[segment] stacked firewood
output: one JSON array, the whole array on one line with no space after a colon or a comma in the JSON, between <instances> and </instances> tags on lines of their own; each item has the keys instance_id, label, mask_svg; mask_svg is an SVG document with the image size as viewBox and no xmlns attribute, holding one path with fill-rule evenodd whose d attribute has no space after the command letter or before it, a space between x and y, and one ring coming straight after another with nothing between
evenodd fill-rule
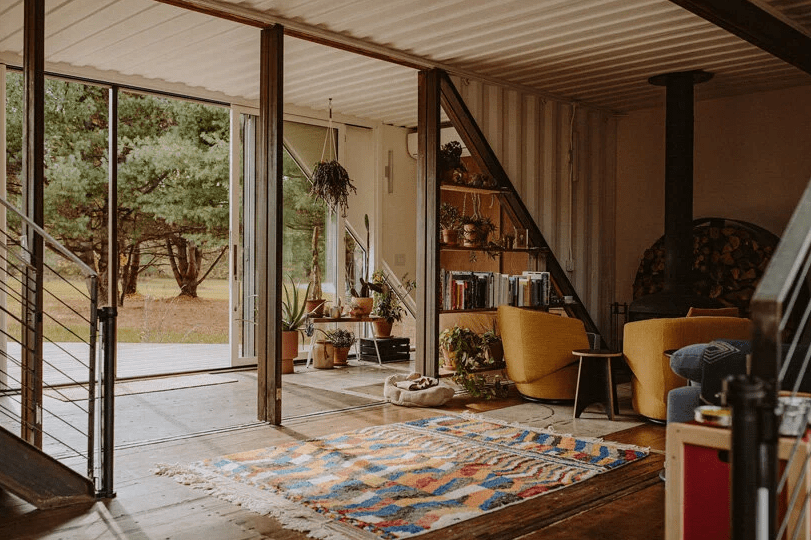
<instances>
[{"instance_id":1,"label":"stacked firewood","mask_svg":"<svg viewBox=\"0 0 811 540\"><path fill-rule=\"evenodd\" d=\"M776 246L778 239L766 231L752 227L747 224L725 220L714 220L694 226L694 259L691 278L694 293L716 299L726 306L737 306L742 315L748 315L750 300ZM663 286L665 263L664 238L660 238L652 247L646 250L639 267L633 287L634 299L661 291Z\"/></svg>"}]
</instances>

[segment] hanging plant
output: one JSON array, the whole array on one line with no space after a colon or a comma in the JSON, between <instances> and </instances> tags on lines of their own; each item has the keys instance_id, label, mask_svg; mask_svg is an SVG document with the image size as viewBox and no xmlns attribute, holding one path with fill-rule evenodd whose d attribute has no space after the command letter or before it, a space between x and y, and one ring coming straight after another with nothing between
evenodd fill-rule
<instances>
[{"instance_id":1,"label":"hanging plant","mask_svg":"<svg viewBox=\"0 0 811 540\"><path fill-rule=\"evenodd\" d=\"M312 185L310 192L317 200L321 199L334 210L340 209L341 216L345 218L348 205L349 192L357 193L356 187L352 183L346 170L337 160L337 152L334 146L335 142L332 133L332 106L330 97L329 116L329 122L321 159L316 165L311 179ZM327 141L330 141L330 148L334 157L331 161L324 158L327 146Z\"/></svg>"}]
</instances>

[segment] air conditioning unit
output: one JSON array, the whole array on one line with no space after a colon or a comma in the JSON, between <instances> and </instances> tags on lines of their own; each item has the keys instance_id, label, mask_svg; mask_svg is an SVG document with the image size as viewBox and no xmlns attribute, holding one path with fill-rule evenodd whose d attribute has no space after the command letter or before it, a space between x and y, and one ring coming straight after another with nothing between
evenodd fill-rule
<instances>
[{"instance_id":1,"label":"air conditioning unit","mask_svg":"<svg viewBox=\"0 0 811 540\"><path fill-rule=\"evenodd\" d=\"M451 141L458 141L462 146L462 156L469 156L470 154L454 127L447 127L440 130L440 146L444 145ZM418 153L418 146L417 133L413 132L407 134L407 147L409 155L416 160Z\"/></svg>"}]
</instances>

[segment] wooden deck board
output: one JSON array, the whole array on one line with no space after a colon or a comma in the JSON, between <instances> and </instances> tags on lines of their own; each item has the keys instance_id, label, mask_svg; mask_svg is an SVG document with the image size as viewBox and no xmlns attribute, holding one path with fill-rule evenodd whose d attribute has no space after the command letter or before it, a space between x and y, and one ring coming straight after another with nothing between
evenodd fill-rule
<instances>
[{"instance_id":1,"label":"wooden deck board","mask_svg":"<svg viewBox=\"0 0 811 540\"><path fill-rule=\"evenodd\" d=\"M0 492L0 539L25 538L50 540L59 538L130 539L184 539L253 540L263 538L282 540L304 540L305 534L284 529L273 517L259 515L152 472L158 463L182 463L365 427L430 417L448 411L435 409L403 408L385 403L342 411L288 419L284 426L252 425L208 433L198 433L167 440L156 440L119 448L116 454L116 498L99 502L89 508L75 508L41 512L10 495ZM663 496L657 497L657 490L664 491L657 478L664 457L654 454L643 460L587 481L458 525L421 536L427 540L446 540L476 538L500 540L550 532L549 538L589 538L588 532L610 527L612 535L604 538L662 538ZM664 430L662 426L642 425L604 437L609 440L663 449ZM203 424L219 422L213 417L223 413L214 403L200 403L196 408ZM643 520L629 519L624 509L633 501L635 515L652 516ZM204 396L217 396L213 386L209 391L198 389L191 395L204 402ZM583 531L584 535L566 536L566 530ZM337 373L317 373L327 379ZM182 403L167 397L175 408ZM138 422L128 421L127 425L133 429Z\"/></svg>"}]
</instances>

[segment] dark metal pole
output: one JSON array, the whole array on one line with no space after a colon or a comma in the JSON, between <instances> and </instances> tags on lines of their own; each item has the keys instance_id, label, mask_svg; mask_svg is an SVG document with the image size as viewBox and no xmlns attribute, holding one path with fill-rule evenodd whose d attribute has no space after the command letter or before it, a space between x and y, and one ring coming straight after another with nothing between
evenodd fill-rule
<instances>
[{"instance_id":1,"label":"dark metal pole","mask_svg":"<svg viewBox=\"0 0 811 540\"><path fill-rule=\"evenodd\" d=\"M774 527L768 497L764 498L761 489L763 483L762 474L769 467L765 462L768 456L762 454L761 439L762 435L761 412L766 393L764 384L759 380L744 376L738 376L728 379L728 399L732 407L732 429L731 454L732 478L730 494L731 502L731 539L736 540L764 540L773 538ZM757 534L759 529L770 531L764 536Z\"/></svg>"},{"instance_id":2,"label":"dark metal pole","mask_svg":"<svg viewBox=\"0 0 811 540\"><path fill-rule=\"evenodd\" d=\"M101 437L102 441L101 486L100 496L110 498L116 496L113 489L114 479L114 402L116 329L117 307L115 305L105 307L99 310L103 329L102 336L103 340L102 393L102 416Z\"/></svg>"},{"instance_id":3,"label":"dark metal pole","mask_svg":"<svg viewBox=\"0 0 811 540\"><path fill-rule=\"evenodd\" d=\"M22 188L24 205L27 216L37 225L44 226L44 34L45 17L44 0L24 0L24 84L23 107L24 111L23 134L23 177ZM31 264L25 271L23 292L22 319L25 325L22 334L22 438L38 447L42 448L42 398L43 372L42 351L43 261L44 245L43 238L32 230L28 229L25 235Z\"/></svg>"}]
</instances>

